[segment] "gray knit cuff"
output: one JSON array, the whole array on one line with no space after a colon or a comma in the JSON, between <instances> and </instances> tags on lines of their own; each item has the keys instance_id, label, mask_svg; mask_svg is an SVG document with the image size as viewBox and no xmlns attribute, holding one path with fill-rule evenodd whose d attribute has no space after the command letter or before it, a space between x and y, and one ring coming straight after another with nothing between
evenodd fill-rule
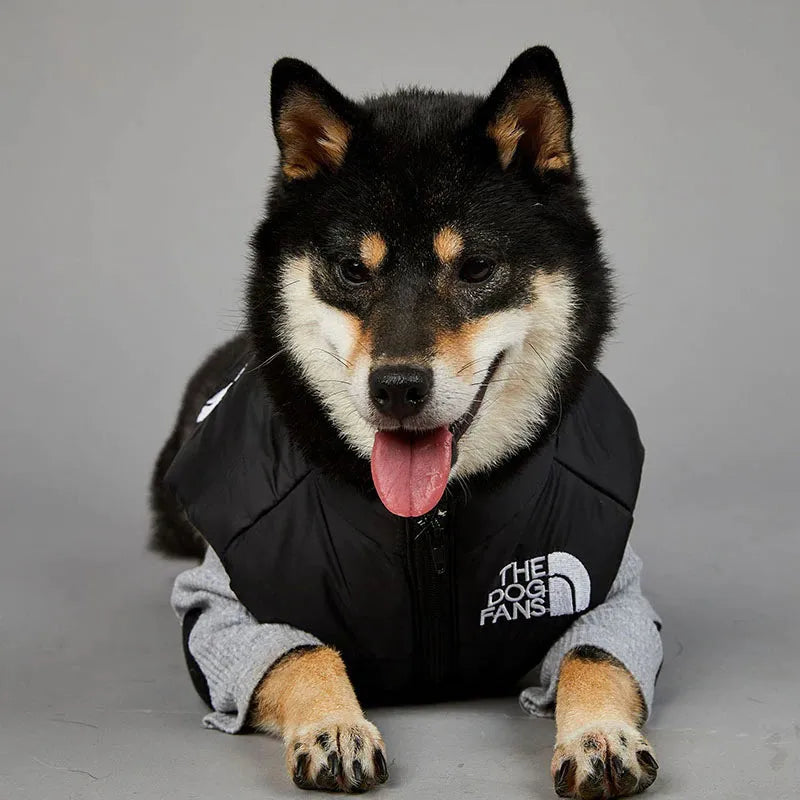
<instances>
[{"instance_id":1,"label":"gray knit cuff","mask_svg":"<svg viewBox=\"0 0 800 800\"><path fill-rule=\"evenodd\" d=\"M232 698L212 698L212 703L217 710L206 715L203 720L205 727L231 734L240 733L245 725L253 695L258 685L271 666L280 658L293 649L304 646L318 646L322 644L316 637L287 625L268 625L254 630L247 643L241 643L240 651L245 657L238 659L241 669L231 689ZM231 673L231 653L219 653L219 664L210 658L210 654L206 649L203 670L209 679L209 685L214 686L216 682L210 674L217 670L223 675Z\"/></svg>"}]
</instances>

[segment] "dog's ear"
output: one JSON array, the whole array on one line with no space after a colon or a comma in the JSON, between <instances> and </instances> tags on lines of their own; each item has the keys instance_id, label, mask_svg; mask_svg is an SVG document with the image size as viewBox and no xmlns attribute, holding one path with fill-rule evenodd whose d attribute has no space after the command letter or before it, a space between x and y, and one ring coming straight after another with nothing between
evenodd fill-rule
<instances>
[{"instance_id":1,"label":"dog's ear","mask_svg":"<svg viewBox=\"0 0 800 800\"><path fill-rule=\"evenodd\" d=\"M352 133L356 112L356 105L343 96L314 69L303 61L283 57L275 63L271 76L271 111L273 126L280 152L282 172L289 180L310 178L322 170L336 170L344 160Z\"/></svg>"},{"instance_id":2,"label":"dog's ear","mask_svg":"<svg viewBox=\"0 0 800 800\"><path fill-rule=\"evenodd\" d=\"M526 50L514 60L480 109L477 118L485 133L493 140L501 166L505 169L516 159L542 172L556 171L565 175L572 174L573 156L571 142L572 110L558 61L550 49L542 45Z\"/></svg>"}]
</instances>

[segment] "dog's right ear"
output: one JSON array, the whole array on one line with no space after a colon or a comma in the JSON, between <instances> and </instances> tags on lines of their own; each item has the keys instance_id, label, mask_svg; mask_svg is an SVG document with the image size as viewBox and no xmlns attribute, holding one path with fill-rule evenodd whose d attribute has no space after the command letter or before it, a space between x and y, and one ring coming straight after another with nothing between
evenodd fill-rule
<instances>
[{"instance_id":1,"label":"dog's right ear","mask_svg":"<svg viewBox=\"0 0 800 800\"><path fill-rule=\"evenodd\" d=\"M573 157L571 140L572 110L558 61L550 48L538 46L525 51L513 61L478 112L478 121L487 135L494 141L501 166L505 170L515 161L526 164L543 173L558 173L567 177L572 173Z\"/></svg>"},{"instance_id":2,"label":"dog's right ear","mask_svg":"<svg viewBox=\"0 0 800 800\"><path fill-rule=\"evenodd\" d=\"M283 58L274 63L271 78L271 112L274 131L279 147L283 174L290 180L311 178L323 170L336 170L344 162L356 115L356 105L340 93L311 66L297 59Z\"/></svg>"}]
</instances>

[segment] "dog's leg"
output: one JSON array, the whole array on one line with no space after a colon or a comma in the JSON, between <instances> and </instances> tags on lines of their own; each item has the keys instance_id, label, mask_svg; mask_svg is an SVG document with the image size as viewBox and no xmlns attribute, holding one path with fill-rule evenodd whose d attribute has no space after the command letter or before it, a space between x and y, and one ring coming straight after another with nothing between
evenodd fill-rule
<instances>
[{"instance_id":1,"label":"dog's leg","mask_svg":"<svg viewBox=\"0 0 800 800\"><path fill-rule=\"evenodd\" d=\"M250 722L255 728L281 734L285 744L287 768L295 783L302 788L362 792L388 778L384 743L378 729L365 718L338 652L327 646L290 652L268 672L256 691L250 713Z\"/></svg>"},{"instance_id":2,"label":"dog's leg","mask_svg":"<svg viewBox=\"0 0 800 800\"><path fill-rule=\"evenodd\" d=\"M655 781L658 768L652 749L640 731L644 718L644 703L636 681L619 661L599 648L583 646L572 650L562 662L556 698L556 745L551 767L556 793L562 797L589 799L623 797L643 791Z\"/></svg>"}]
</instances>

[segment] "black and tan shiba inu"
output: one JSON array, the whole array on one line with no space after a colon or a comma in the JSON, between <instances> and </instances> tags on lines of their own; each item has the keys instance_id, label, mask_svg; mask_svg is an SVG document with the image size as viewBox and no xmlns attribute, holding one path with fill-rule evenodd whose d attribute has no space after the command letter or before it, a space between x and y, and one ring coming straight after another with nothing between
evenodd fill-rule
<instances>
[{"instance_id":1,"label":"black and tan shiba inu","mask_svg":"<svg viewBox=\"0 0 800 800\"><path fill-rule=\"evenodd\" d=\"M259 621L309 629L329 646L294 649L271 666L252 697L251 724L284 735L290 772L300 787L362 791L386 779L382 736L365 718L348 674L379 696L383 687L403 699L424 683L427 698L475 691L483 675L495 688L535 666L543 652L511 625L560 624L546 634L554 641L585 608L602 604L625 545L641 462L637 443L628 447L630 478L605 486L603 466L576 467L565 427L602 413L611 391L593 369L615 309L610 277L582 188L572 144L572 110L558 63L549 48L535 47L519 56L487 97L411 89L354 102L341 94L304 62L282 58L273 68L271 89L272 119L281 155L265 218L253 238L254 262L247 287L247 332L215 352L190 381L176 428L159 457L152 488L155 547L167 553L200 555L210 541L231 573L231 587ZM573 649L561 662L556 703L557 744L551 767L557 794L574 797L611 797L637 793L652 784L658 767L640 731L645 712L639 686L619 659L602 649L584 646ZM350 564L320 565L319 560L347 560L354 536L372 537L370 521L398 534L397 545L384 545L391 557L407 545L414 625L407 656L379 657L343 622L330 590L319 600L315 587L329 578L308 581L306 612L284 613L279 590L262 605L257 583L275 558L285 559L286 569L308 557L312 575L347 574ZM551 555L533 558L510 547L508 560L487 570L499 577L474 608L450 581L443 595L438 582L449 568L458 577L460 524L442 534L443 519L467 519L470 500L498 497L536 461L536 489L514 484L514 500L546 492ZM366 510L345 536L296 552L282 531L306 511L300 506L278 524L275 509L310 474L328 482L304 506L321 504L317 525L336 530L337 498L327 511L322 496L362 498ZM163 477L186 441L219 455L222 491L198 498L207 473L176 494ZM565 527L578 527L572 507L584 503L581 520L601 519L590 551L602 562L606 525L614 563L606 579L596 578L585 557L585 598L570 565L582 576L584 568L552 519L562 514ZM243 373L265 390L262 396L251 382L247 403L232 399L233 432L203 433L204 421L226 389ZM237 487L247 483L247 505L258 496L261 478L275 500L239 513ZM260 524L271 513L280 548L267 556ZM402 625L403 604L386 610L386 626ZM264 446L273 460L287 457L285 488L281 464L262 466ZM595 449L613 457L616 442L611 434ZM265 407L287 437L276 446L275 422L263 423ZM422 533L432 538L430 553L414 554ZM253 445L250 417L268 445ZM231 532L218 549L214 525ZM344 594L360 591L347 580Z\"/></svg>"}]
</instances>

